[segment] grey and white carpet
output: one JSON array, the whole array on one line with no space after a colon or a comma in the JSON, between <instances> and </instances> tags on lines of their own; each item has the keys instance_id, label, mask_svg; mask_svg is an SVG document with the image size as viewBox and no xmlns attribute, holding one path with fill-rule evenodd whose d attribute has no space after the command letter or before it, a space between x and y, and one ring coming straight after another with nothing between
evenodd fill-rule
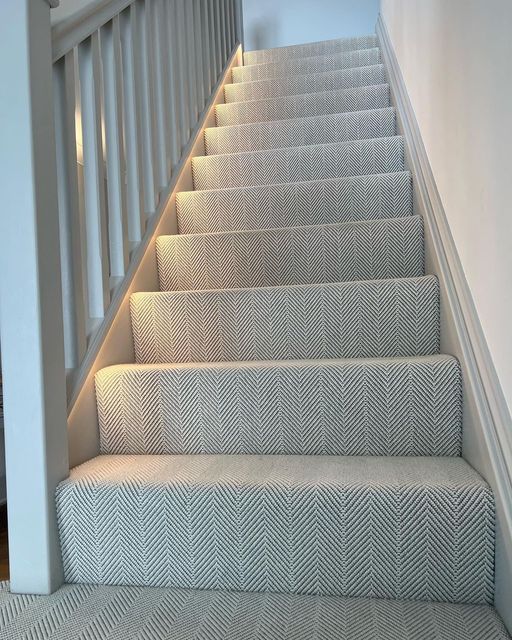
<instances>
[{"instance_id":1,"label":"grey and white carpet","mask_svg":"<svg viewBox=\"0 0 512 640\"><path fill-rule=\"evenodd\" d=\"M193 189L175 196L179 235L158 237L155 246L160 290L134 292L130 305L135 361L99 370L96 383L101 455L76 468L58 488L56 498L65 577L69 585L48 599L0 594L0 638L175 638L181 640L505 640L508 636L494 610L494 496L487 482L462 458L463 408L461 369L455 357L441 353L440 290L436 275L425 271L423 223L415 208L412 182L376 37L368 37L245 53L245 66L235 69L213 126L204 131L205 155L192 158Z\"/></svg>"}]
</instances>

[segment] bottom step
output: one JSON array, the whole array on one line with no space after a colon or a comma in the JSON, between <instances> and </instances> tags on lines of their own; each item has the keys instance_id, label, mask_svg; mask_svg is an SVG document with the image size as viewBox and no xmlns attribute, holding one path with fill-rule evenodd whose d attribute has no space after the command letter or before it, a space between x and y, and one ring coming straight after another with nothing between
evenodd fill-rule
<instances>
[{"instance_id":1,"label":"bottom step","mask_svg":"<svg viewBox=\"0 0 512 640\"><path fill-rule=\"evenodd\" d=\"M492 493L480 476L463 459L427 457L414 458L317 456L180 455L142 456L100 456L70 471L70 477L57 487L57 508L65 577L68 582L208 589L427 600L481 604L493 603L494 511Z\"/></svg>"},{"instance_id":2,"label":"bottom step","mask_svg":"<svg viewBox=\"0 0 512 640\"><path fill-rule=\"evenodd\" d=\"M136 587L66 586L51 596L22 596L9 593L5 582L0 589L0 634L2 638L68 639L73 638L107 638L111 640L154 640L176 638L187 640L206 638L210 640L461 640L507 640L509 636L494 609L482 606L326 597L204 591L192 591Z\"/></svg>"}]
</instances>

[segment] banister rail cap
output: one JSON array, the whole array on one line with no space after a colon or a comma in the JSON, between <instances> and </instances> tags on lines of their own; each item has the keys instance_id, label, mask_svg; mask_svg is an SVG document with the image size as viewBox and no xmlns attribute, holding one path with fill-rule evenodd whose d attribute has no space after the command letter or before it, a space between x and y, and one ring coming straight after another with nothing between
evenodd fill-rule
<instances>
[{"instance_id":1,"label":"banister rail cap","mask_svg":"<svg viewBox=\"0 0 512 640\"><path fill-rule=\"evenodd\" d=\"M47 0L48 4L49 4L50 8L56 8L59 6L60 2L60 0Z\"/></svg>"},{"instance_id":2,"label":"banister rail cap","mask_svg":"<svg viewBox=\"0 0 512 640\"><path fill-rule=\"evenodd\" d=\"M57 60L67 53L106 23L134 2L136 0L93 0L69 16L53 25L52 30L53 62ZM51 3L55 2L59 4L60 0L47 0Z\"/></svg>"}]
</instances>

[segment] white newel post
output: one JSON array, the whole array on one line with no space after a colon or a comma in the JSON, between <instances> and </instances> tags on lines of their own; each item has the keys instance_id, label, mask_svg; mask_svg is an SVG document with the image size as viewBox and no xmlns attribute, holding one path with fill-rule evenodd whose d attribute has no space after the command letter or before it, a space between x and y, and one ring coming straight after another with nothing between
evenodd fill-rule
<instances>
[{"instance_id":1,"label":"white newel post","mask_svg":"<svg viewBox=\"0 0 512 640\"><path fill-rule=\"evenodd\" d=\"M0 331L4 387L11 586L14 592L49 593L59 587L63 580L57 532L54 498L55 487L68 473L68 455L61 283L59 247L58 208L55 141L52 97L52 70L50 4L49 0L2 0L0 7L0 120L3 132L0 148Z\"/></svg>"}]
</instances>

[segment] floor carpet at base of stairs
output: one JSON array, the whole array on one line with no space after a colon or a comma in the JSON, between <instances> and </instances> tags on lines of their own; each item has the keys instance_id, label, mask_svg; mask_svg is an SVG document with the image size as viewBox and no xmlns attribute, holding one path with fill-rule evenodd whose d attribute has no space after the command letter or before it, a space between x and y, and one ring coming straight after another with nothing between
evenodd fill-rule
<instances>
[{"instance_id":1,"label":"floor carpet at base of stairs","mask_svg":"<svg viewBox=\"0 0 512 640\"><path fill-rule=\"evenodd\" d=\"M116 587L89 585L66 585L51 596L27 596L11 594L5 582L0 588L0 639L5 640L511 640L495 610L485 605L466 605L327 597L163 589L143 587Z\"/></svg>"}]
</instances>

